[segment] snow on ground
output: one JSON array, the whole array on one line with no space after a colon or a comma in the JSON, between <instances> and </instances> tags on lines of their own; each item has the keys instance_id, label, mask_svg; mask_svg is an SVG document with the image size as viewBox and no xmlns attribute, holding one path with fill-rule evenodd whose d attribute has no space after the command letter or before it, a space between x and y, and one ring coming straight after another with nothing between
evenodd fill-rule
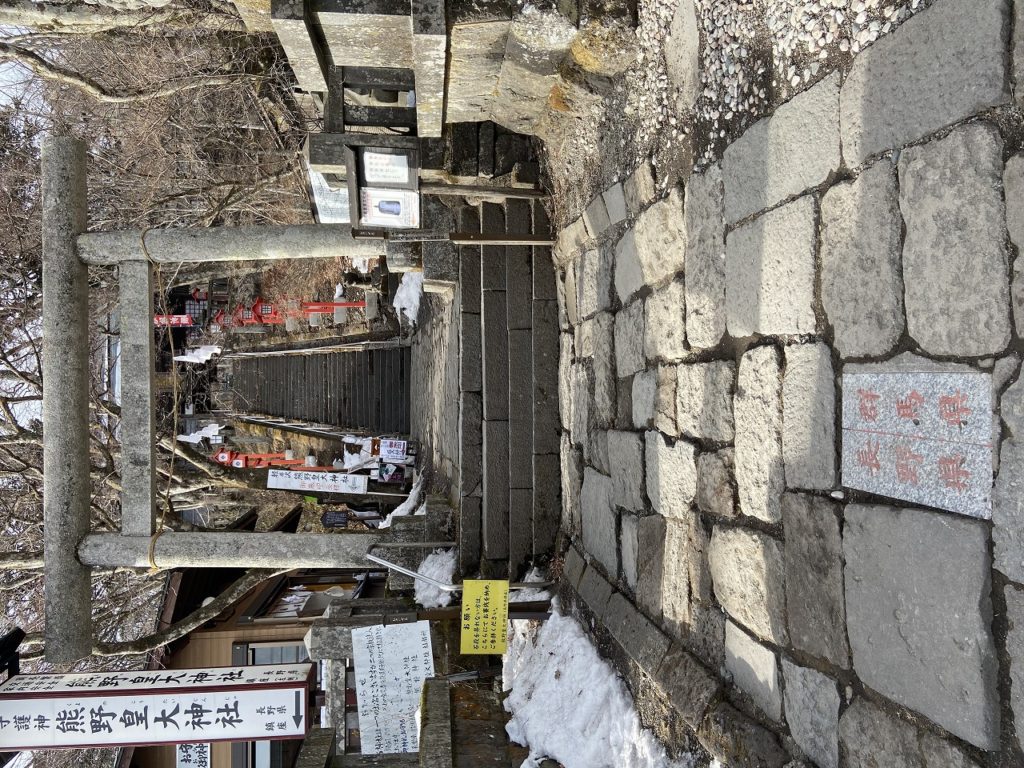
<instances>
[{"instance_id":1,"label":"snow on ground","mask_svg":"<svg viewBox=\"0 0 1024 768\"><path fill-rule=\"evenodd\" d=\"M378 528L390 528L393 518L413 514L425 514L426 510L425 503L419 506L419 501L423 488L425 480L425 474L420 473L409 493L407 499L394 509L380 524Z\"/></svg>"},{"instance_id":2,"label":"snow on ground","mask_svg":"<svg viewBox=\"0 0 1024 768\"><path fill-rule=\"evenodd\" d=\"M423 272L407 272L404 273L393 302L396 312L400 317L403 313L411 325L416 325L423 289Z\"/></svg>"},{"instance_id":3,"label":"snow on ground","mask_svg":"<svg viewBox=\"0 0 1024 768\"><path fill-rule=\"evenodd\" d=\"M417 570L419 573L446 584L452 584L456 566L456 550L454 548L445 550L438 549L429 554L421 563ZM438 608L448 606L452 601L453 593L441 589L425 581L416 578L415 583L415 601L425 608Z\"/></svg>"},{"instance_id":4,"label":"snow on ground","mask_svg":"<svg viewBox=\"0 0 1024 768\"><path fill-rule=\"evenodd\" d=\"M626 686L609 663L602 659L583 628L573 617L561 615L556 599L552 605L552 617L540 625L525 621L513 621L503 665L504 687L511 691L504 705L513 716L506 729L514 742L530 747L530 757L521 768L537 768L542 757L551 757L569 768L692 768L696 760L689 755L677 760L670 759L663 746L649 730L643 729Z\"/></svg>"}]
</instances>

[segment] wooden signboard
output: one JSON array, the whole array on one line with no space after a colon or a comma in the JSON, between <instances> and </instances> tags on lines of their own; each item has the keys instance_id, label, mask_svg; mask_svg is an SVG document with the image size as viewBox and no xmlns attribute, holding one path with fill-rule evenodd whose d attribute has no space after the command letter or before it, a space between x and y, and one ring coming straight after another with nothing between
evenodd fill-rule
<instances>
[{"instance_id":1,"label":"wooden signboard","mask_svg":"<svg viewBox=\"0 0 1024 768\"><path fill-rule=\"evenodd\" d=\"M367 492L368 486L368 476L345 473L292 471L271 469L268 474L267 489L274 489L345 494L363 494Z\"/></svg>"},{"instance_id":2,"label":"wooden signboard","mask_svg":"<svg viewBox=\"0 0 1024 768\"><path fill-rule=\"evenodd\" d=\"M208 743L193 743L191 744L178 744L176 750L176 768L211 768L211 745Z\"/></svg>"},{"instance_id":3,"label":"wooden signboard","mask_svg":"<svg viewBox=\"0 0 1024 768\"><path fill-rule=\"evenodd\" d=\"M59 675L17 675L0 686L0 751L210 742L291 739L304 737L308 727L308 688L313 669L311 663L105 673L79 673Z\"/></svg>"},{"instance_id":4,"label":"wooden signboard","mask_svg":"<svg viewBox=\"0 0 1024 768\"><path fill-rule=\"evenodd\" d=\"M419 730L418 713L423 682L434 675L434 671L429 621L419 621L414 623L370 626L352 629L352 638L362 755L419 752Z\"/></svg>"},{"instance_id":5,"label":"wooden signboard","mask_svg":"<svg viewBox=\"0 0 1024 768\"><path fill-rule=\"evenodd\" d=\"M460 652L467 655L480 654L502 654L506 651L509 592L509 582L502 580L464 580L463 585Z\"/></svg>"}]
</instances>

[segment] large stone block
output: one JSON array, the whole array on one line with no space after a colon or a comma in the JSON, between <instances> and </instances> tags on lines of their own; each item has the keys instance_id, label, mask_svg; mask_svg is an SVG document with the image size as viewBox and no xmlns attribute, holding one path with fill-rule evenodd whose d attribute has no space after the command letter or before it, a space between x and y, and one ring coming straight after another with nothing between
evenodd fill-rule
<instances>
[{"instance_id":1,"label":"large stone block","mask_svg":"<svg viewBox=\"0 0 1024 768\"><path fill-rule=\"evenodd\" d=\"M726 292L724 196L721 167L716 164L706 169L704 173L692 175L687 186L684 205L684 218L687 241L686 248L686 276L685 285L686 331L688 344L694 348L705 349L717 346L726 332L725 296Z\"/></svg>"},{"instance_id":2,"label":"large stone block","mask_svg":"<svg viewBox=\"0 0 1024 768\"><path fill-rule=\"evenodd\" d=\"M719 679L676 642L670 647L653 675L655 681L675 708L686 724L693 728L699 727L708 706L720 688Z\"/></svg>"},{"instance_id":3,"label":"large stone block","mask_svg":"<svg viewBox=\"0 0 1024 768\"><path fill-rule=\"evenodd\" d=\"M582 446L587 443L591 422L590 403L592 396L591 371L582 361L572 364L570 387L571 421L570 430L574 444Z\"/></svg>"},{"instance_id":4,"label":"large stone block","mask_svg":"<svg viewBox=\"0 0 1024 768\"><path fill-rule=\"evenodd\" d=\"M460 456L459 454L461 495L465 496L479 494L482 477L482 401L480 393L464 392L460 394L459 424L460 442Z\"/></svg>"},{"instance_id":5,"label":"large stone block","mask_svg":"<svg viewBox=\"0 0 1024 768\"><path fill-rule=\"evenodd\" d=\"M775 734L739 712L725 701L719 701L707 714L697 731L699 742L724 765L740 768L780 768L789 763L789 756L779 744Z\"/></svg>"},{"instance_id":6,"label":"large stone block","mask_svg":"<svg viewBox=\"0 0 1024 768\"><path fill-rule=\"evenodd\" d=\"M642 614L620 593L616 593L611 596L606 610L605 623L611 634L627 654L648 674L653 674L669 648L670 640L655 625Z\"/></svg>"},{"instance_id":7,"label":"large stone block","mask_svg":"<svg viewBox=\"0 0 1024 768\"><path fill-rule=\"evenodd\" d=\"M790 642L799 650L824 659L841 668L849 668L849 652L846 639L846 619L844 598L842 541L836 503L821 498L807 495L787 493L782 499L786 568L786 600Z\"/></svg>"},{"instance_id":8,"label":"large stone block","mask_svg":"<svg viewBox=\"0 0 1024 768\"><path fill-rule=\"evenodd\" d=\"M785 351L786 366L783 381L783 429L782 438L786 483L788 487L825 490L833 488L836 483L835 418L835 386L829 347L822 343L788 346Z\"/></svg>"},{"instance_id":9,"label":"large stone block","mask_svg":"<svg viewBox=\"0 0 1024 768\"><path fill-rule=\"evenodd\" d=\"M657 192L654 177L650 163L645 161L641 163L631 175L627 177L623 184L623 189L627 207L632 215L637 215L655 199Z\"/></svg>"},{"instance_id":10,"label":"large stone block","mask_svg":"<svg viewBox=\"0 0 1024 768\"><path fill-rule=\"evenodd\" d=\"M481 288L481 247L473 247L463 246L458 249L459 260L460 306L462 313L474 313L479 314L481 310L480 300ZM479 224L468 231L479 231ZM476 209L469 209L476 218Z\"/></svg>"},{"instance_id":11,"label":"large stone block","mask_svg":"<svg viewBox=\"0 0 1024 768\"><path fill-rule=\"evenodd\" d=\"M532 487L533 423L532 350L532 333L528 330L513 330L508 333L509 354L507 371L509 394L508 422L509 426L509 459L508 470L511 488L525 489Z\"/></svg>"},{"instance_id":12,"label":"large stone block","mask_svg":"<svg viewBox=\"0 0 1024 768\"><path fill-rule=\"evenodd\" d=\"M615 505L631 511L642 511L644 507L643 496L644 466L644 446L640 435L634 432L616 431L609 431L607 436L609 460L612 480L612 500Z\"/></svg>"},{"instance_id":13,"label":"large stone block","mask_svg":"<svg viewBox=\"0 0 1024 768\"><path fill-rule=\"evenodd\" d=\"M954 130L949 136L903 152L899 161L900 205L906 227L903 262L908 332L928 354L972 356L999 353L1010 340L1010 306L1004 204L1000 190L1002 174L1002 140L993 126L977 122ZM978 5L990 5L992 0L986 0Z\"/></svg>"},{"instance_id":14,"label":"large stone block","mask_svg":"<svg viewBox=\"0 0 1024 768\"><path fill-rule=\"evenodd\" d=\"M799 666L783 658L783 677L785 681L785 702L786 718L793 737L803 752L822 768L839 768L838 727L840 698L835 681L816 670Z\"/></svg>"},{"instance_id":15,"label":"large stone block","mask_svg":"<svg viewBox=\"0 0 1024 768\"><path fill-rule=\"evenodd\" d=\"M508 361L509 357L508 334L506 323L506 295L504 291L486 291L483 296L482 333L483 350L482 354L483 396L485 418L492 420L507 420L509 400Z\"/></svg>"},{"instance_id":16,"label":"large stone block","mask_svg":"<svg viewBox=\"0 0 1024 768\"><path fill-rule=\"evenodd\" d=\"M917 730L911 724L893 717L865 698L859 696L845 711L839 721L839 740L848 766L871 766L875 768L926 768L919 754Z\"/></svg>"},{"instance_id":17,"label":"large stone block","mask_svg":"<svg viewBox=\"0 0 1024 768\"><path fill-rule=\"evenodd\" d=\"M576 285L578 293L577 305L580 318L587 318L610 308L611 304L612 261L610 252L606 249L591 248L584 251L576 265Z\"/></svg>"},{"instance_id":18,"label":"large stone block","mask_svg":"<svg viewBox=\"0 0 1024 768\"><path fill-rule=\"evenodd\" d=\"M653 285L673 276L683 270L686 241L683 220L683 197L681 188L675 187L666 198L653 205L639 216L634 226L636 251L644 284Z\"/></svg>"},{"instance_id":19,"label":"large stone block","mask_svg":"<svg viewBox=\"0 0 1024 768\"><path fill-rule=\"evenodd\" d=\"M658 385L656 370L648 370L636 374L632 381L632 404L633 426L638 429L644 429L652 425L654 419Z\"/></svg>"},{"instance_id":20,"label":"large stone block","mask_svg":"<svg viewBox=\"0 0 1024 768\"><path fill-rule=\"evenodd\" d=\"M582 539L585 550L599 561L612 578L616 578L618 573L618 551L616 514L612 494L612 479L588 467L584 471L581 495L582 529Z\"/></svg>"},{"instance_id":21,"label":"large stone block","mask_svg":"<svg viewBox=\"0 0 1024 768\"><path fill-rule=\"evenodd\" d=\"M559 411L561 424L564 429L570 430L572 426L572 382L574 365L573 360L573 336L569 333L562 333L559 337L558 390Z\"/></svg>"},{"instance_id":22,"label":"large stone block","mask_svg":"<svg viewBox=\"0 0 1024 768\"><path fill-rule=\"evenodd\" d=\"M681 515L680 517L666 520L660 601L661 611L664 625L676 637L684 637L691 618L690 551L690 540L691 520Z\"/></svg>"},{"instance_id":23,"label":"large stone block","mask_svg":"<svg viewBox=\"0 0 1024 768\"><path fill-rule=\"evenodd\" d=\"M725 210L727 221L733 223L823 183L841 165L839 125L839 73L834 73L795 97L771 114L755 124L725 149L722 166L725 189Z\"/></svg>"},{"instance_id":24,"label":"large stone block","mask_svg":"<svg viewBox=\"0 0 1024 768\"><path fill-rule=\"evenodd\" d=\"M674 362L684 359L687 353L684 285L678 281L674 281L654 291L647 297L645 309L644 351L649 362L659 361Z\"/></svg>"},{"instance_id":25,"label":"large stone block","mask_svg":"<svg viewBox=\"0 0 1024 768\"><path fill-rule=\"evenodd\" d=\"M666 519L656 514L637 518L637 579L635 588L637 604L650 618L657 622L662 618L662 599L663 569L666 533Z\"/></svg>"},{"instance_id":26,"label":"large stone block","mask_svg":"<svg viewBox=\"0 0 1024 768\"><path fill-rule=\"evenodd\" d=\"M561 440L561 448L559 453L561 476L562 526L570 536L575 535L581 531L581 490L583 474L582 459L579 451L572 446L568 435L563 433Z\"/></svg>"},{"instance_id":27,"label":"large stone block","mask_svg":"<svg viewBox=\"0 0 1024 768\"><path fill-rule=\"evenodd\" d=\"M632 228L626 230L615 246L614 285L620 302L625 302L645 285L645 281L637 249L635 232Z\"/></svg>"},{"instance_id":28,"label":"large stone block","mask_svg":"<svg viewBox=\"0 0 1024 768\"><path fill-rule=\"evenodd\" d=\"M646 473L647 493L653 508L665 517L681 517L687 514L696 494L697 483L696 450L694 444L680 439L670 446L660 431L646 431ZM616 455L610 448L610 457Z\"/></svg>"},{"instance_id":29,"label":"large stone block","mask_svg":"<svg viewBox=\"0 0 1024 768\"><path fill-rule=\"evenodd\" d=\"M782 518L779 501L784 485L784 475L781 438L783 414L782 410L779 354L773 346L750 349L741 359L734 402L735 430L735 476L738 488L740 512L767 522L777 522Z\"/></svg>"},{"instance_id":30,"label":"large stone block","mask_svg":"<svg viewBox=\"0 0 1024 768\"><path fill-rule=\"evenodd\" d=\"M762 639L781 645L787 642L784 614L785 598L783 547L778 541L762 533L737 528L731 529L716 526L712 535L709 553L709 561L716 598L732 618L749 629Z\"/></svg>"},{"instance_id":31,"label":"large stone block","mask_svg":"<svg viewBox=\"0 0 1024 768\"><path fill-rule=\"evenodd\" d=\"M699 602L690 602L690 620L684 639L685 645L712 669L720 669L724 664L724 644L726 616L720 608L714 605L705 605Z\"/></svg>"},{"instance_id":32,"label":"large stone block","mask_svg":"<svg viewBox=\"0 0 1024 768\"><path fill-rule=\"evenodd\" d=\"M995 749L999 742L998 662L991 633L990 566L986 529L984 523L936 512L875 506L847 506L843 542L848 630L856 672L864 683L897 702L918 711L952 733L984 749Z\"/></svg>"},{"instance_id":33,"label":"large stone block","mask_svg":"<svg viewBox=\"0 0 1024 768\"><path fill-rule=\"evenodd\" d=\"M770 335L815 333L817 325L814 312L815 258L816 235L814 199L810 196L805 196L761 216L733 230L726 239L726 304L728 333L735 337L763 334Z\"/></svg>"},{"instance_id":34,"label":"large stone block","mask_svg":"<svg viewBox=\"0 0 1024 768\"><path fill-rule=\"evenodd\" d=\"M676 411L676 388L677 374L675 366L669 365L658 365L656 371L656 382L657 386L654 405L654 416L653 427L664 433L673 435L677 434Z\"/></svg>"},{"instance_id":35,"label":"large stone block","mask_svg":"<svg viewBox=\"0 0 1024 768\"><path fill-rule=\"evenodd\" d=\"M697 471L696 504L701 511L727 520L736 516L734 476L733 472L734 452L733 448L726 448L715 452L699 454L697 458Z\"/></svg>"},{"instance_id":36,"label":"large stone block","mask_svg":"<svg viewBox=\"0 0 1024 768\"><path fill-rule=\"evenodd\" d=\"M468 392L481 392L482 386L482 333L481 318L479 314L460 313L460 390Z\"/></svg>"},{"instance_id":37,"label":"large stone block","mask_svg":"<svg viewBox=\"0 0 1024 768\"><path fill-rule=\"evenodd\" d=\"M508 329L530 329L532 325L532 250L527 246L510 246L505 248L507 313L507 325Z\"/></svg>"},{"instance_id":38,"label":"large stone block","mask_svg":"<svg viewBox=\"0 0 1024 768\"><path fill-rule=\"evenodd\" d=\"M725 635L725 667L732 676L734 684L750 696L756 705L771 719L777 721L781 720L782 710L782 693L778 670L778 660L775 653L751 638L731 621L727 621Z\"/></svg>"},{"instance_id":39,"label":"large stone block","mask_svg":"<svg viewBox=\"0 0 1024 768\"><path fill-rule=\"evenodd\" d=\"M713 361L705 363L682 364L677 367L676 401L676 419L678 432L683 436L716 442L732 442L734 435L733 412L733 400L735 373L735 364L731 361Z\"/></svg>"},{"instance_id":40,"label":"large stone block","mask_svg":"<svg viewBox=\"0 0 1024 768\"><path fill-rule=\"evenodd\" d=\"M533 315L532 353L533 363L532 389L533 395L534 453L557 453L559 448L558 392L559 388L559 339L555 301L533 300Z\"/></svg>"},{"instance_id":41,"label":"large stone block","mask_svg":"<svg viewBox=\"0 0 1024 768\"><path fill-rule=\"evenodd\" d=\"M610 225L610 221L607 209L602 195L597 195L586 208L583 214L584 222L591 237L597 239Z\"/></svg>"},{"instance_id":42,"label":"large stone block","mask_svg":"<svg viewBox=\"0 0 1024 768\"><path fill-rule=\"evenodd\" d=\"M602 193L605 205L609 218L610 224L615 225L623 221L627 218L628 214L624 191L621 183L616 183L607 189Z\"/></svg>"},{"instance_id":43,"label":"large stone block","mask_svg":"<svg viewBox=\"0 0 1024 768\"><path fill-rule=\"evenodd\" d=\"M1007 69L1008 4L1003 0L942 0L926 13L919 14L857 56L841 91L841 116L843 151L848 166L857 166L878 152L906 144L1009 100Z\"/></svg>"},{"instance_id":44,"label":"large stone block","mask_svg":"<svg viewBox=\"0 0 1024 768\"><path fill-rule=\"evenodd\" d=\"M485 557L491 559L507 558L509 551L509 525L508 421L484 421L483 426L483 468L482 537Z\"/></svg>"},{"instance_id":45,"label":"large stone block","mask_svg":"<svg viewBox=\"0 0 1024 768\"><path fill-rule=\"evenodd\" d=\"M1007 160L1003 174L1003 184L1006 209L1006 222L1011 240L1020 252L1024 247L1024 154L1017 154ZM1024 30L1019 33L1024 35Z\"/></svg>"},{"instance_id":46,"label":"large stone block","mask_svg":"<svg viewBox=\"0 0 1024 768\"><path fill-rule=\"evenodd\" d=\"M994 486L992 496L992 514L995 567L1009 578L1019 583L1024 583L1024 437L1002 441L999 473Z\"/></svg>"},{"instance_id":47,"label":"large stone block","mask_svg":"<svg viewBox=\"0 0 1024 768\"><path fill-rule=\"evenodd\" d=\"M899 212L895 171L890 161L883 159L862 172L854 181L835 185L824 195L821 205L821 301L836 335L834 344L843 358L886 355L895 346L904 329L901 253L902 220Z\"/></svg>"},{"instance_id":48,"label":"large stone block","mask_svg":"<svg viewBox=\"0 0 1024 768\"><path fill-rule=\"evenodd\" d=\"M614 342L615 319L611 313L601 312L591 320L592 344L591 358L594 381L594 407L592 416L595 425L604 428L612 426L615 420L617 404L616 397L616 354Z\"/></svg>"},{"instance_id":49,"label":"large stone block","mask_svg":"<svg viewBox=\"0 0 1024 768\"><path fill-rule=\"evenodd\" d=\"M1011 694L1010 702L1018 744L1024 743L1024 590L1014 585L1006 585L1004 592L1008 626L1006 648L1010 663L1009 669Z\"/></svg>"},{"instance_id":50,"label":"large stone block","mask_svg":"<svg viewBox=\"0 0 1024 768\"><path fill-rule=\"evenodd\" d=\"M644 345L644 303L641 299L630 304L615 315L615 327L614 331L616 362L616 372L619 378L630 376L645 368Z\"/></svg>"},{"instance_id":51,"label":"large stone block","mask_svg":"<svg viewBox=\"0 0 1024 768\"><path fill-rule=\"evenodd\" d=\"M612 585L599 573L597 569L591 566L586 569L580 581L578 592L580 596L590 609L596 616L598 620L603 620L613 589Z\"/></svg>"},{"instance_id":52,"label":"large stone block","mask_svg":"<svg viewBox=\"0 0 1024 768\"><path fill-rule=\"evenodd\" d=\"M620 519L620 560L623 580L630 589L635 590L637 586L638 571L639 517L624 512Z\"/></svg>"}]
</instances>

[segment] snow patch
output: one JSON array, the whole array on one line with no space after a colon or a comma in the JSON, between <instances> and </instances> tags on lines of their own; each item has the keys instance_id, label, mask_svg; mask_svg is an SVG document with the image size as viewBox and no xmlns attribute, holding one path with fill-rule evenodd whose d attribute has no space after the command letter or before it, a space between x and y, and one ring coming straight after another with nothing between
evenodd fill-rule
<instances>
[{"instance_id":1,"label":"snow patch","mask_svg":"<svg viewBox=\"0 0 1024 768\"><path fill-rule=\"evenodd\" d=\"M406 500L393 510L388 515L381 523L378 528L390 528L393 518L413 514L425 514L425 502L420 509L417 506L422 492L425 479L425 475L421 473L415 482Z\"/></svg>"},{"instance_id":2,"label":"snow patch","mask_svg":"<svg viewBox=\"0 0 1024 768\"><path fill-rule=\"evenodd\" d=\"M452 584L456 566L456 550L454 548L445 550L438 549L427 556L416 570L420 573L444 584ZM420 579L415 579L415 601L425 608L438 608L447 606L452 602L453 593L441 589Z\"/></svg>"},{"instance_id":3,"label":"snow patch","mask_svg":"<svg viewBox=\"0 0 1024 768\"><path fill-rule=\"evenodd\" d=\"M513 741L530 748L530 756L520 768L534 768L542 757L551 757L569 768L692 768L696 759L691 754L673 761L652 732L642 727L627 688L611 666L601 658L585 631L574 618L562 615L556 599L552 604L552 617L539 626L529 621L511 621L508 650L503 661L504 688L511 691L504 706L513 716L506 729Z\"/></svg>"},{"instance_id":4,"label":"snow patch","mask_svg":"<svg viewBox=\"0 0 1024 768\"><path fill-rule=\"evenodd\" d=\"M415 325L417 320L423 289L423 273L418 271L404 273L393 302L393 305L400 318L403 313L410 324Z\"/></svg>"},{"instance_id":5,"label":"snow patch","mask_svg":"<svg viewBox=\"0 0 1024 768\"><path fill-rule=\"evenodd\" d=\"M185 362L197 364L203 364L209 362L213 356L221 354L221 346L209 345L205 345L194 349L187 350L186 354L174 356L173 360L177 362Z\"/></svg>"}]
</instances>

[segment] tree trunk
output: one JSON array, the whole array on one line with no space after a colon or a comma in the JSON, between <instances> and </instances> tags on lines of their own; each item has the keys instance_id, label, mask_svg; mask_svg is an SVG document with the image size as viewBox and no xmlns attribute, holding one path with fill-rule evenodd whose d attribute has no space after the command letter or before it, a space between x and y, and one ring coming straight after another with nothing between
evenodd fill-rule
<instances>
[{"instance_id":1,"label":"tree trunk","mask_svg":"<svg viewBox=\"0 0 1024 768\"><path fill-rule=\"evenodd\" d=\"M160 25L173 29L192 30L199 29L212 31L245 32L242 20L224 15L197 14L184 9L172 8L145 8L137 10L114 10L84 3L61 5L30 2L26 0L3 0L0 4L0 26L35 29L40 31L71 32L99 32L114 29L125 29Z\"/></svg>"}]
</instances>

